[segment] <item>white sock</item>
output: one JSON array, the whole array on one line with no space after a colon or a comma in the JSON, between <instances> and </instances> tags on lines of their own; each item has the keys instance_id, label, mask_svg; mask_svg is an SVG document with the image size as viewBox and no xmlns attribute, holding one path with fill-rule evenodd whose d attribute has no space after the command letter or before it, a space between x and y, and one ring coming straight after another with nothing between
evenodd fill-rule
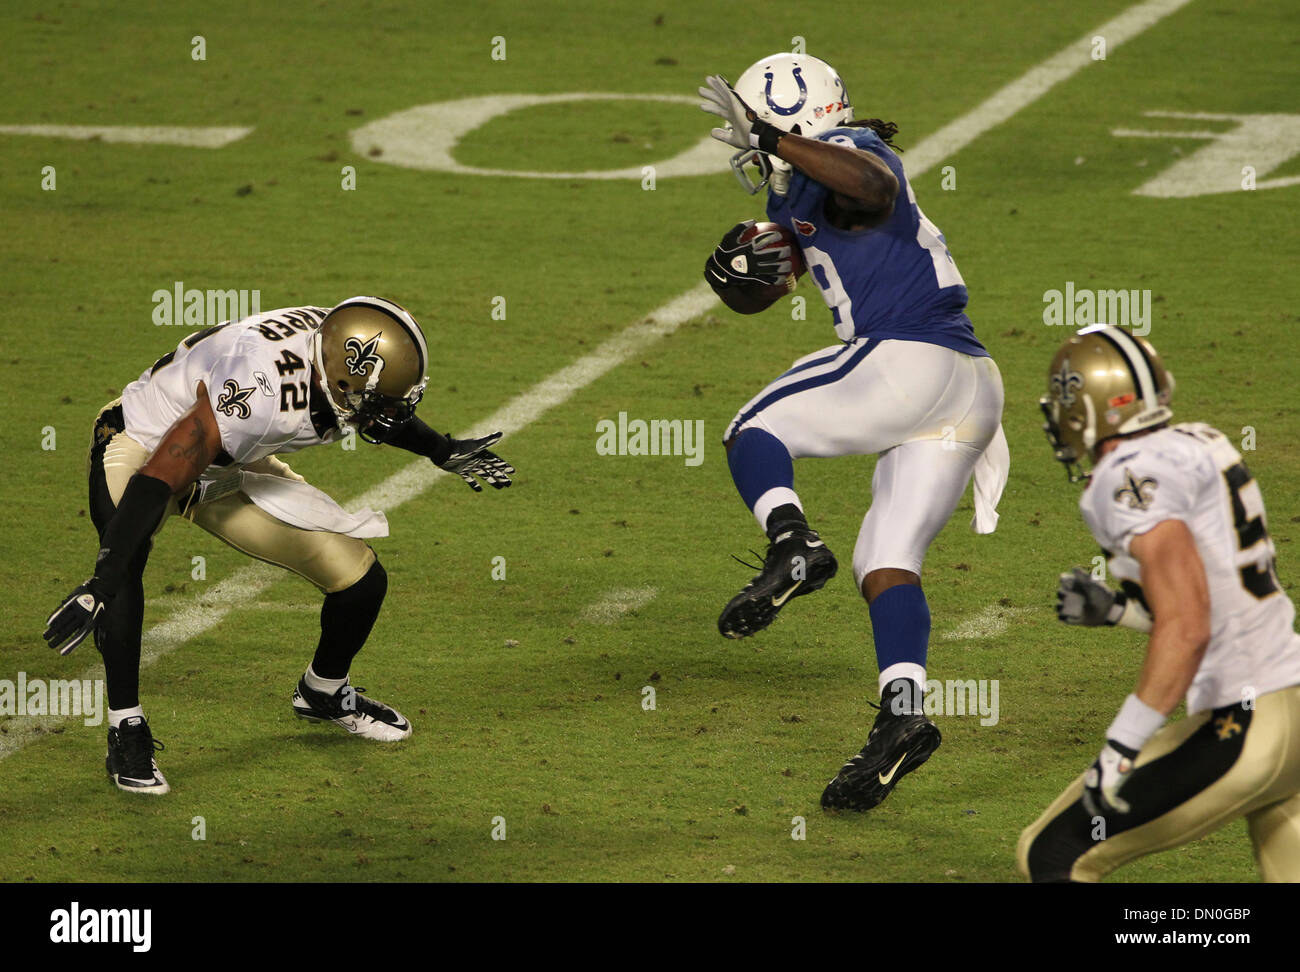
<instances>
[{"instance_id":1,"label":"white sock","mask_svg":"<svg viewBox=\"0 0 1300 972\"><path fill-rule=\"evenodd\" d=\"M926 683L926 670L924 666L911 662L900 662L889 666L879 674L879 690L882 695L886 687L893 680L899 678L909 678L917 684L923 694Z\"/></svg>"},{"instance_id":2,"label":"white sock","mask_svg":"<svg viewBox=\"0 0 1300 972\"><path fill-rule=\"evenodd\" d=\"M125 719L136 716L144 717L142 706L136 704L136 706L120 710L108 709L108 721L110 726L114 728L120 728L121 722Z\"/></svg>"},{"instance_id":3,"label":"white sock","mask_svg":"<svg viewBox=\"0 0 1300 972\"><path fill-rule=\"evenodd\" d=\"M792 489L785 487L775 487L762 494L756 502L753 511L761 529L766 531L768 518L773 510L782 505L791 504L802 510L800 501L796 493Z\"/></svg>"},{"instance_id":4,"label":"white sock","mask_svg":"<svg viewBox=\"0 0 1300 972\"><path fill-rule=\"evenodd\" d=\"M336 679L323 678L315 673L310 664L304 675L304 679L308 687L316 691L332 695L337 693L342 687L348 683L348 676Z\"/></svg>"}]
</instances>

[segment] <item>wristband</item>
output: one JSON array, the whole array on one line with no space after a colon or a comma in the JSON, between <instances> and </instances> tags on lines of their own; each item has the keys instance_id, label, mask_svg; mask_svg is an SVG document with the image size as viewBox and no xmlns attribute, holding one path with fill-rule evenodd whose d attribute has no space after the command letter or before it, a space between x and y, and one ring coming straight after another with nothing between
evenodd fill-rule
<instances>
[{"instance_id":1,"label":"wristband","mask_svg":"<svg viewBox=\"0 0 1300 972\"><path fill-rule=\"evenodd\" d=\"M1120 598L1124 599L1121 613L1113 623L1146 633L1152 631L1153 619L1137 598L1128 597L1121 593L1117 598L1117 604Z\"/></svg>"},{"instance_id":2,"label":"wristband","mask_svg":"<svg viewBox=\"0 0 1300 972\"><path fill-rule=\"evenodd\" d=\"M1140 751L1143 746L1166 721L1166 716L1145 703L1134 693L1127 697L1115 719L1107 731L1107 738L1123 745L1134 751Z\"/></svg>"},{"instance_id":3,"label":"wristband","mask_svg":"<svg viewBox=\"0 0 1300 972\"><path fill-rule=\"evenodd\" d=\"M416 417L412 418L402 425L386 440L385 444L401 448L430 459L436 465L441 466L454 451L450 437L444 436Z\"/></svg>"},{"instance_id":4,"label":"wristband","mask_svg":"<svg viewBox=\"0 0 1300 972\"><path fill-rule=\"evenodd\" d=\"M769 155L776 155L779 141L787 132L775 126L760 120L755 120L751 127L750 138L751 146Z\"/></svg>"}]
</instances>

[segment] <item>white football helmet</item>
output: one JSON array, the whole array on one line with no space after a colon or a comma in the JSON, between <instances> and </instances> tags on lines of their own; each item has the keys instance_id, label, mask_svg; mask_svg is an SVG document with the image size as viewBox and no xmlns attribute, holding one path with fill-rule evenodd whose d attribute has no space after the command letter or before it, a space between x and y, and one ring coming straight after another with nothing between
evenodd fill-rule
<instances>
[{"instance_id":1,"label":"white football helmet","mask_svg":"<svg viewBox=\"0 0 1300 972\"><path fill-rule=\"evenodd\" d=\"M813 137L852 121L853 113L848 93L838 73L827 62L805 54L777 53L756 62L745 71L733 86L738 95L754 110L760 120L792 133ZM782 196L787 192L792 171L791 166L778 158L766 156L756 149L741 150L732 157L731 164L743 187L752 195L770 183L772 190ZM761 179L756 185L743 168L750 163L757 165Z\"/></svg>"}]
</instances>

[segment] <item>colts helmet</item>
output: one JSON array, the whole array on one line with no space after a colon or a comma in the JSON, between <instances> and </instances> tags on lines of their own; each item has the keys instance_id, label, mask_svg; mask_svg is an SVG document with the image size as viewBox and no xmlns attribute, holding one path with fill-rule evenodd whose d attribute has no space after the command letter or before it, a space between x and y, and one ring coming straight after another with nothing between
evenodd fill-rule
<instances>
[{"instance_id":1,"label":"colts helmet","mask_svg":"<svg viewBox=\"0 0 1300 972\"><path fill-rule=\"evenodd\" d=\"M312 339L312 362L340 426L351 425L367 442L382 443L411 418L427 384L428 349L422 331L410 313L396 303L378 297L360 296L343 301L328 312Z\"/></svg>"},{"instance_id":2,"label":"colts helmet","mask_svg":"<svg viewBox=\"0 0 1300 972\"><path fill-rule=\"evenodd\" d=\"M759 119L790 133L813 137L852 121L853 115L848 93L838 73L827 62L804 54L778 53L756 62L743 73L733 87L736 92L754 111ZM755 149L741 150L732 157L731 164L742 186L752 195L770 182L773 192L783 196L787 192L792 170L788 162L764 154ZM760 180L756 185L743 168L752 162L759 168Z\"/></svg>"},{"instance_id":3,"label":"colts helmet","mask_svg":"<svg viewBox=\"0 0 1300 972\"><path fill-rule=\"evenodd\" d=\"M1080 330L1056 352L1048 373L1048 394L1039 400L1046 420L1044 428L1057 460L1064 464L1071 483L1089 479L1080 464L1086 455L1091 463L1094 449L1101 441L1158 427L1168 422L1173 414L1169 404L1174 386L1173 378L1150 343L1115 326L1097 325Z\"/></svg>"}]
</instances>

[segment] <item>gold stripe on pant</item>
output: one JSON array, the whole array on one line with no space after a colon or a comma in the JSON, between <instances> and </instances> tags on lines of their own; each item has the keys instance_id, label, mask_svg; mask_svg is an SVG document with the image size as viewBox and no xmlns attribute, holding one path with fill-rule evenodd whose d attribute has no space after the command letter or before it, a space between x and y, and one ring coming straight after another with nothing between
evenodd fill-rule
<instances>
[{"instance_id":1,"label":"gold stripe on pant","mask_svg":"<svg viewBox=\"0 0 1300 972\"><path fill-rule=\"evenodd\" d=\"M1300 685L1258 696L1250 713L1236 706L1204 712L1165 726L1142 749L1121 795L1137 809L1139 804L1158 814L1136 826L1125 827L1125 814L1107 819L1112 831L1103 839L1092 839L1098 823L1081 808L1082 774L1020 836L1016 857L1022 874L1035 880L1094 882L1131 860L1192 841L1242 816L1246 819L1262 880L1273 882L1300 882Z\"/></svg>"}]
</instances>

